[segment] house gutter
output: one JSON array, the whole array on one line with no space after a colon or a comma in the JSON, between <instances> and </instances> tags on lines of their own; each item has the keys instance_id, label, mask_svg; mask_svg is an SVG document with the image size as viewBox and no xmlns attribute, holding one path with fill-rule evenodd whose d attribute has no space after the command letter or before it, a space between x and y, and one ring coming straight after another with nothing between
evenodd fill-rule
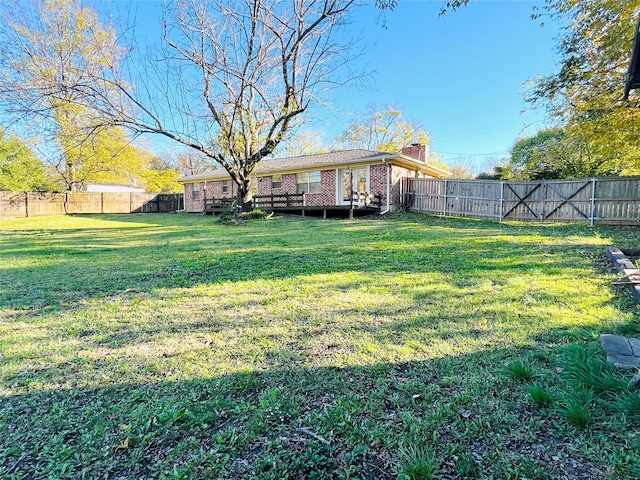
<instances>
[{"instance_id":1,"label":"house gutter","mask_svg":"<svg viewBox=\"0 0 640 480\"><path fill-rule=\"evenodd\" d=\"M386 203L386 208L385 210L380 212L380 215L384 215L390 211L390 193L391 171L391 165L387 163L386 165L387 167L387 182ZM386 158L382 158L382 163L385 164L386 162Z\"/></svg>"}]
</instances>

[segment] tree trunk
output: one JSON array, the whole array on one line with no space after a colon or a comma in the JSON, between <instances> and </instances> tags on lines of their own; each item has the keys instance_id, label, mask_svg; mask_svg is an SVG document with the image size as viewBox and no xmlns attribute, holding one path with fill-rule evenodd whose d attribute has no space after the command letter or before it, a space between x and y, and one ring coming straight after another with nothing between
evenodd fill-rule
<instances>
[{"instance_id":1,"label":"tree trunk","mask_svg":"<svg viewBox=\"0 0 640 480\"><path fill-rule=\"evenodd\" d=\"M241 213L250 212L252 209L252 200L251 183L250 179L244 179L238 187L237 204Z\"/></svg>"}]
</instances>

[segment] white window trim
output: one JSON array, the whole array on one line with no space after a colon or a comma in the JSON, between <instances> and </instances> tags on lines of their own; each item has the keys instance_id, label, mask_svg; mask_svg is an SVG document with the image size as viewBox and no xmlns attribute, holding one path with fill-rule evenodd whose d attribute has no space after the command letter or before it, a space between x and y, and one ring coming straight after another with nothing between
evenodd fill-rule
<instances>
[{"instance_id":1,"label":"white window trim","mask_svg":"<svg viewBox=\"0 0 640 480\"><path fill-rule=\"evenodd\" d=\"M281 189L282 187L283 174L272 174L271 179L271 189ZM274 178L275 176L279 176L280 178L280 182L279 180L280 186L276 187L274 185Z\"/></svg>"},{"instance_id":2,"label":"white window trim","mask_svg":"<svg viewBox=\"0 0 640 480\"><path fill-rule=\"evenodd\" d=\"M299 176L301 173L305 173L310 174L318 172L320 177L320 188L318 192L314 192L308 191L304 194L318 194L322 193L322 171L320 170L314 170L312 171L300 172L296 173L296 193L298 193L298 185L306 183L307 185L307 190L310 190L310 183L313 183L308 180L306 181L308 182L299 182Z\"/></svg>"},{"instance_id":3,"label":"white window trim","mask_svg":"<svg viewBox=\"0 0 640 480\"><path fill-rule=\"evenodd\" d=\"M359 166L345 167L340 169L336 169L336 205L343 205L350 204L350 201L344 201L341 194L343 187L341 173L344 171L348 171L350 167L353 170L357 169L366 168L366 191L368 195L371 195L371 172L370 165L357 165ZM354 201L354 204L361 205L361 202ZM353 192L353 185L352 190Z\"/></svg>"}]
</instances>

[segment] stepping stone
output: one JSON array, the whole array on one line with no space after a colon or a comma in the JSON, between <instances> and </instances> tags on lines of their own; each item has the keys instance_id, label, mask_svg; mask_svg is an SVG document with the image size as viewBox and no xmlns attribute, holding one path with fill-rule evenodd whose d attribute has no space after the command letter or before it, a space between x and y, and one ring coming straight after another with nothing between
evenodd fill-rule
<instances>
[{"instance_id":1,"label":"stepping stone","mask_svg":"<svg viewBox=\"0 0 640 480\"><path fill-rule=\"evenodd\" d=\"M628 340L633 351L634 356L639 356L640 358L640 339L630 338L626 339Z\"/></svg>"},{"instance_id":2,"label":"stepping stone","mask_svg":"<svg viewBox=\"0 0 640 480\"><path fill-rule=\"evenodd\" d=\"M607 354L607 361L619 367L628 367L640 368L640 339L632 339L621 336L609 334L604 334L600 336L602 345Z\"/></svg>"}]
</instances>

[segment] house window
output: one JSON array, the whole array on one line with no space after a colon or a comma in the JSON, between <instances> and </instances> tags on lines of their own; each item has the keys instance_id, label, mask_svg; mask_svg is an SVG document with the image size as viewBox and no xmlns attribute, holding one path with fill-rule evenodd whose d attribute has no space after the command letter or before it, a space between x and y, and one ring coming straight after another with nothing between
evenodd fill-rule
<instances>
[{"instance_id":1,"label":"house window","mask_svg":"<svg viewBox=\"0 0 640 480\"><path fill-rule=\"evenodd\" d=\"M320 171L314 171L312 172L305 172L297 174L297 193L321 193L321 175Z\"/></svg>"},{"instance_id":2,"label":"house window","mask_svg":"<svg viewBox=\"0 0 640 480\"><path fill-rule=\"evenodd\" d=\"M223 194L228 193L228 180L222 180L221 185L221 191Z\"/></svg>"},{"instance_id":3,"label":"house window","mask_svg":"<svg viewBox=\"0 0 640 480\"><path fill-rule=\"evenodd\" d=\"M282 175L280 174L274 174L272 177L272 189L278 189L282 188Z\"/></svg>"},{"instance_id":4,"label":"house window","mask_svg":"<svg viewBox=\"0 0 640 480\"><path fill-rule=\"evenodd\" d=\"M200 186L198 183L194 183L192 186L192 199L195 200L199 200L200 198Z\"/></svg>"}]
</instances>

